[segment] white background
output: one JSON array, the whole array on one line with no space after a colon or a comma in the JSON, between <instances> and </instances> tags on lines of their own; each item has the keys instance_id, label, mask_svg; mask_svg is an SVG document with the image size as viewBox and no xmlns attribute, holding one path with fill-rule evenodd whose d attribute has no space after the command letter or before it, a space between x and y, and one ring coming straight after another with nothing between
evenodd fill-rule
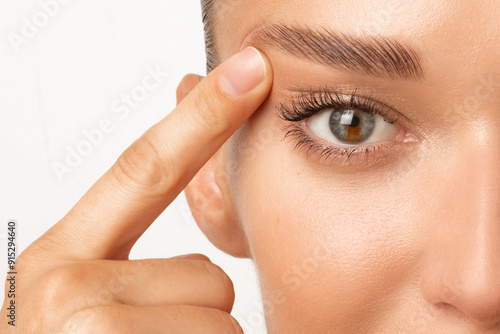
<instances>
[{"instance_id":1,"label":"white background","mask_svg":"<svg viewBox=\"0 0 500 334\"><path fill-rule=\"evenodd\" d=\"M175 107L175 89L182 76L190 72L205 75L205 57L199 0L151 0L147 1L133 0L40 0L0 0L0 252L1 270L6 273L6 232L9 219L17 220L18 254L64 215L84 193L113 163L124 149L147 129L166 115ZM264 333L260 297L255 272L250 260L235 259L215 249L198 229L182 194L149 229L138 242L132 251L131 258L165 258L186 253L200 252L207 255L227 272L235 284L236 300L233 312L247 333ZM147 68L169 74L153 89L125 115L121 95L141 92L142 81L148 74ZM111 123L111 130L89 148L84 132L98 129L103 119ZM58 176L54 169L54 164L68 165L65 160L68 152L79 148L87 155L73 161L73 168ZM122 112L115 113L117 106L122 106Z\"/></svg>"}]
</instances>

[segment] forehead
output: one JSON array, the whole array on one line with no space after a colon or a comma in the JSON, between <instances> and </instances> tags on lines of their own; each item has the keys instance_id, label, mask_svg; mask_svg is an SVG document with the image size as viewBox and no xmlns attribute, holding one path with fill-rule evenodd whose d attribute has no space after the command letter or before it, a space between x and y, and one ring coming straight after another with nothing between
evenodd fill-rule
<instances>
[{"instance_id":1,"label":"forehead","mask_svg":"<svg viewBox=\"0 0 500 334\"><path fill-rule=\"evenodd\" d=\"M217 36L219 55L222 61L240 49L251 33L263 25L277 22L295 25L306 25L312 27L324 26L340 32L358 35L379 35L393 38L418 50L422 57L424 65L429 69L452 69L454 78L461 77L466 80L472 72L486 74L495 69L500 51L500 1L492 0L471 1L467 0L416 0L412 1L400 0L352 0L348 1L324 0L232 0L222 2L217 14L219 18L215 31Z\"/></svg>"}]
</instances>

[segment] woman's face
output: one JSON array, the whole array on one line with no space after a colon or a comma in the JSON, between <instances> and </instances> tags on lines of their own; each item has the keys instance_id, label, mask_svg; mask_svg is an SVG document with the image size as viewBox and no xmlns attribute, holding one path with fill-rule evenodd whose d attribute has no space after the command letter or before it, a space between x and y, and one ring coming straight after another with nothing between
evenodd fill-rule
<instances>
[{"instance_id":1,"label":"woman's face","mask_svg":"<svg viewBox=\"0 0 500 334\"><path fill-rule=\"evenodd\" d=\"M495 0L468 1L392 0L305 0L283 1L257 0L237 1L223 1L216 10L217 22L215 32L220 59L225 60L245 46L255 45L269 57L275 71L273 90L264 104L225 146L219 157L228 173L227 188L218 180L226 205L232 205L249 250L247 255L254 259L259 273L269 333L500 333L500 2Z\"/></svg>"}]
</instances>

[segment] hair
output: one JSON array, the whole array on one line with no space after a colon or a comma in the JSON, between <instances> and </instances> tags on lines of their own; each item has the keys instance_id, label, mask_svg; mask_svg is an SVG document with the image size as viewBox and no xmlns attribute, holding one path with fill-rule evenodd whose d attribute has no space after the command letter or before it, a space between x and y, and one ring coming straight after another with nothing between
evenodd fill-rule
<instances>
[{"instance_id":1,"label":"hair","mask_svg":"<svg viewBox=\"0 0 500 334\"><path fill-rule=\"evenodd\" d=\"M218 62L215 37L214 30L215 20L216 22L215 13L215 0L201 0L202 17L202 21L204 26L205 46L206 54L206 68L207 74L209 73L217 66Z\"/></svg>"}]
</instances>

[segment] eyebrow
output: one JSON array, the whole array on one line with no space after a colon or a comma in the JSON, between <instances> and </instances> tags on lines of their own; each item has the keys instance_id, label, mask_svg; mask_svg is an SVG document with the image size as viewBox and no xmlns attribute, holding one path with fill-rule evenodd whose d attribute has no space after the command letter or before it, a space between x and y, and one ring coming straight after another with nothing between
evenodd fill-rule
<instances>
[{"instance_id":1,"label":"eyebrow","mask_svg":"<svg viewBox=\"0 0 500 334\"><path fill-rule=\"evenodd\" d=\"M307 26L301 27L276 23L266 25L255 31L255 41L251 43L258 46L263 44L278 48L294 56L344 70L360 72L378 77L388 77L392 79L412 80L417 81L423 79L424 74L418 53L411 47L403 45L394 39L377 35L369 36L356 36L343 33L337 33L327 27L321 27L314 29Z\"/></svg>"}]
</instances>

